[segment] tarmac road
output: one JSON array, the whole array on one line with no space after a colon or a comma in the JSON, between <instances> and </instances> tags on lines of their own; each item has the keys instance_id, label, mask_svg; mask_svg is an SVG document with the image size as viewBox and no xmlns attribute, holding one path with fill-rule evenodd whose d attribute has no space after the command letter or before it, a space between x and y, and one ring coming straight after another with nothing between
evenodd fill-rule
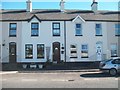
<instances>
[{"instance_id":1,"label":"tarmac road","mask_svg":"<svg viewBox=\"0 0 120 90\"><path fill-rule=\"evenodd\" d=\"M118 88L118 80L119 76L117 77L112 77L108 74L104 74L98 71L99 72L50 72L52 73L44 72L45 73L37 72L38 73L34 72L17 72L13 71L15 72L3 72L2 75L2 80L1 78L2 84L2 88Z\"/></svg>"}]
</instances>

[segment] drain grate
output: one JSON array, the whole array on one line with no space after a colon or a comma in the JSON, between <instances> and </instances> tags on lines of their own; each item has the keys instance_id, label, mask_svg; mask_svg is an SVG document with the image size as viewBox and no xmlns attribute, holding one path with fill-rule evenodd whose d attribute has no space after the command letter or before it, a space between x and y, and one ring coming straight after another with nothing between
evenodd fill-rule
<instances>
[{"instance_id":1,"label":"drain grate","mask_svg":"<svg viewBox=\"0 0 120 90\"><path fill-rule=\"evenodd\" d=\"M70 81L76 81L74 80L67 80Z\"/></svg>"}]
</instances>

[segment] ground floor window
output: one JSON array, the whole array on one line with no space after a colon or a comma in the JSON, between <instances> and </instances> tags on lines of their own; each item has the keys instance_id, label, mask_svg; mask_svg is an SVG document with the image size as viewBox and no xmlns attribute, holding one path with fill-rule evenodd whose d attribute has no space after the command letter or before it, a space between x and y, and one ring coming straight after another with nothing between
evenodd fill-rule
<instances>
[{"instance_id":1,"label":"ground floor window","mask_svg":"<svg viewBox=\"0 0 120 90\"><path fill-rule=\"evenodd\" d=\"M82 46L81 44L81 58L88 58L88 45L87 44L83 44Z\"/></svg>"},{"instance_id":2,"label":"ground floor window","mask_svg":"<svg viewBox=\"0 0 120 90\"><path fill-rule=\"evenodd\" d=\"M33 57L33 45L31 44L26 44L25 47L25 58L28 59L32 59Z\"/></svg>"},{"instance_id":3,"label":"ground floor window","mask_svg":"<svg viewBox=\"0 0 120 90\"><path fill-rule=\"evenodd\" d=\"M70 45L70 58L77 58L77 45Z\"/></svg>"},{"instance_id":4,"label":"ground floor window","mask_svg":"<svg viewBox=\"0 0 120 90\"><path fill-rule=\"evenodd\" d=\"M111 57L116 57L117 55L117 44L111 44Z\"/></svg>"},{"instance_id":5,"label":"ground floor window","mask_svg":"<svg viewBox=\"0 0 120 90\"><path fill-rule=\"evenodd\" d=\"M37 58L44 58L44 44L38 44L37 47Z\"/></svg>"}]
</instances>

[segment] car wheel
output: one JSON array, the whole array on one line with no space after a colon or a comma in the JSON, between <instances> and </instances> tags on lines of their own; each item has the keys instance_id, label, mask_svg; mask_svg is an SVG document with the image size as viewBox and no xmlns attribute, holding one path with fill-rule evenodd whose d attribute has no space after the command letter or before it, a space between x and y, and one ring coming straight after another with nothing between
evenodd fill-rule
<instances>
[{"instance_id":1,"label":"car wheel","mask_svg":"<svg viewBox=\"0 0 120 90\"><path fill-rule=\"evenodd\" d=\"M115 76L117 73L116 69L110 69L109 73L111 74L109 75Z\"/></svg>"}]
</instances>

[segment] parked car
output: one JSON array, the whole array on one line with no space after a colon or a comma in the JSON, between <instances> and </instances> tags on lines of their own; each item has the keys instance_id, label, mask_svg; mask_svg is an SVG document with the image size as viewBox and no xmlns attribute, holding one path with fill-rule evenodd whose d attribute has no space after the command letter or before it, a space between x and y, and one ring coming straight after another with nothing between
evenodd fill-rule
<instances>
[{"instance_id":1,"label":"parked car","mask_svg":"<svg viewBox=\"0 0 120 90\"><path fill-rule=\"evenodd\" d=\"M105 60L100 62L100 70L104 72L109 72L110 75L114 76L120 72L120 57L115 57L117 58L108 59L110 60Z\"/></svg>"}]
</instances>

